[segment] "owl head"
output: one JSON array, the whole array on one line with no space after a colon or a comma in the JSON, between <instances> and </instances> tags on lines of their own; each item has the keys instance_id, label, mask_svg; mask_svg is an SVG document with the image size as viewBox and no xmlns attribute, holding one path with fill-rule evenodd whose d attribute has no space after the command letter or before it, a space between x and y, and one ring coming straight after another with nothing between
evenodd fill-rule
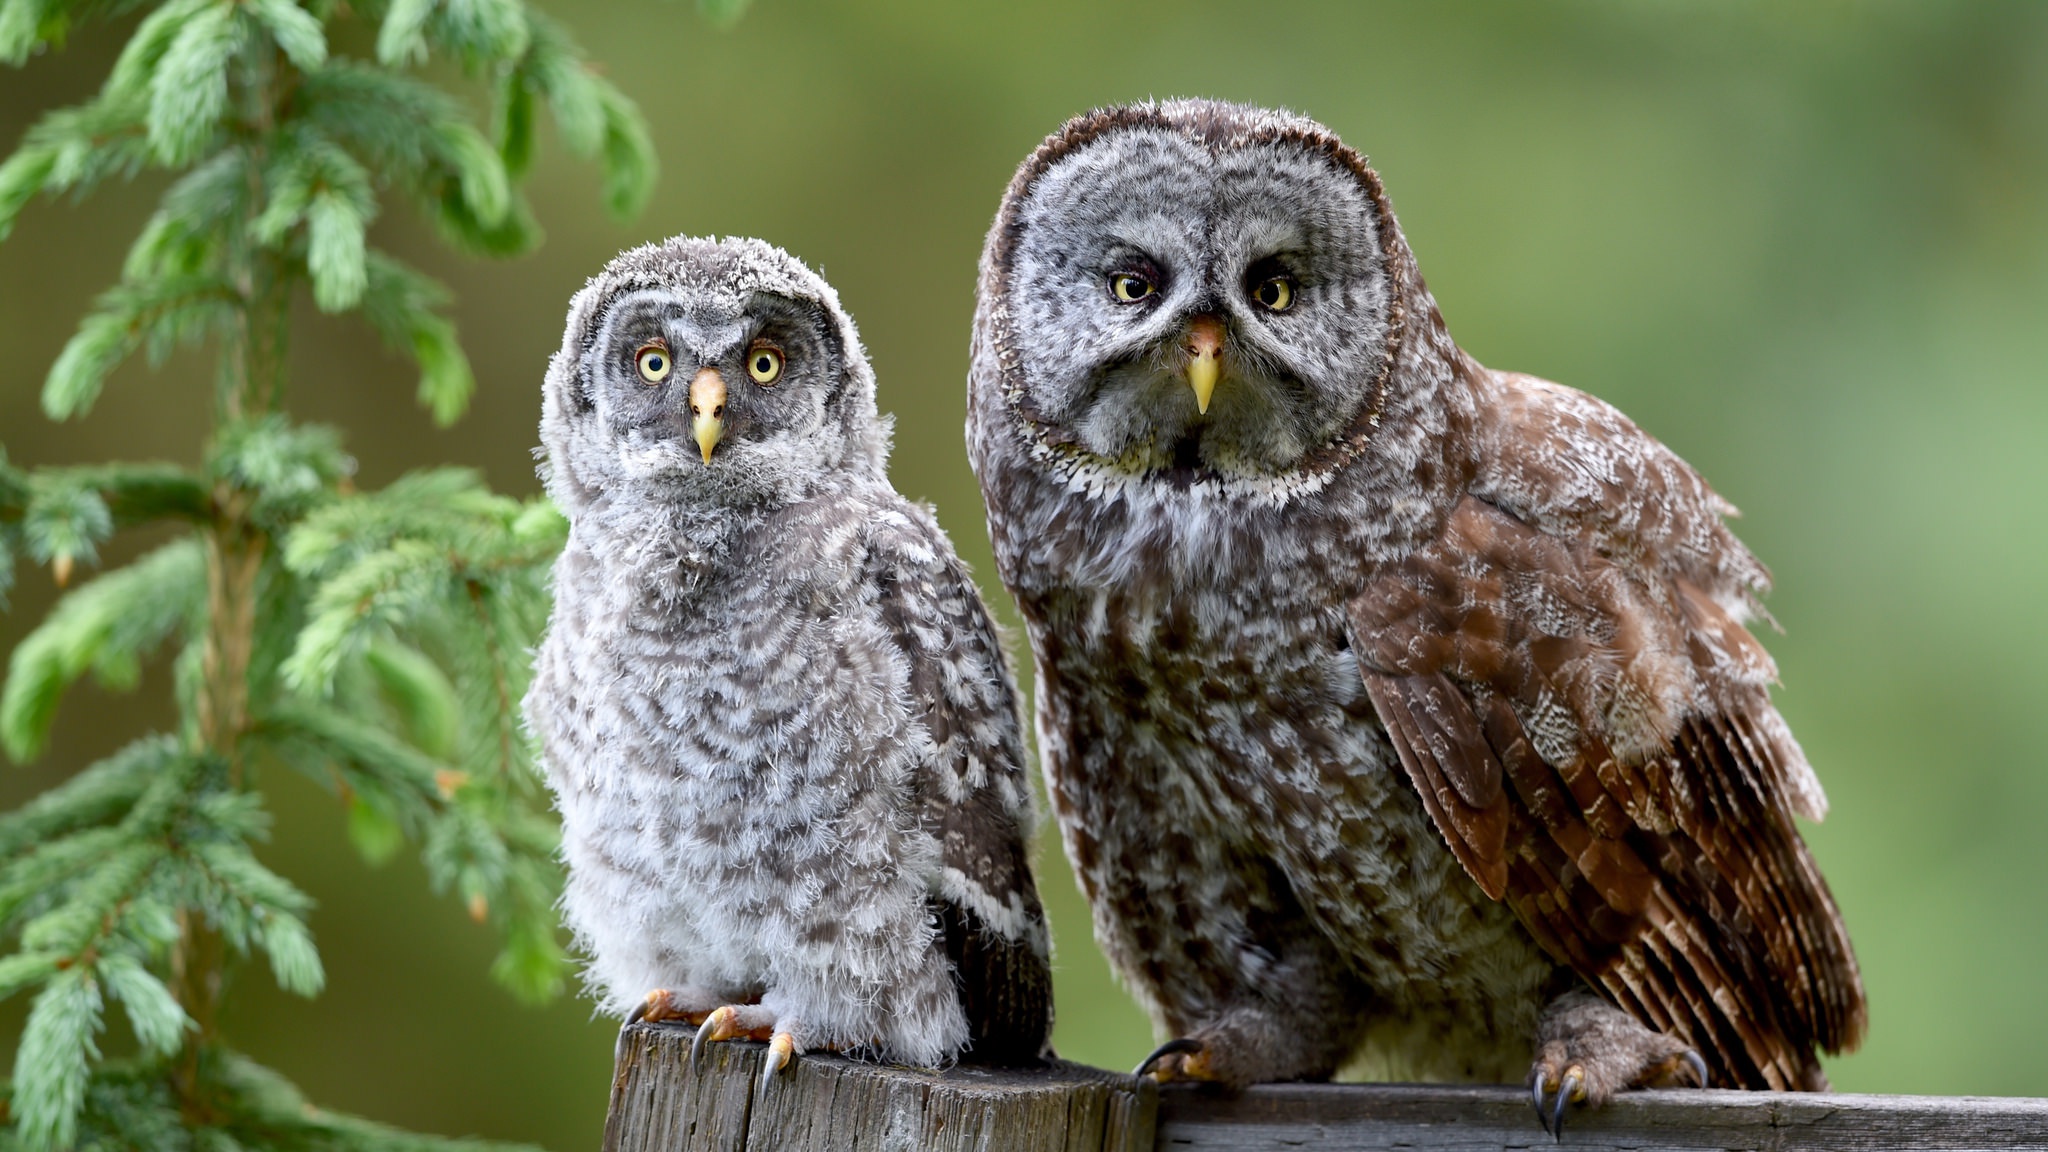
<instances>
[{"instance_id":1,"label":"owl head","mask_svg":"<svg viewBox=\"0 0 2048 1152\"><path fill-rule=\"evenodd\" d=\"M627 492L657 500L727 506L795 501L825 478L849 469L882 472L887 454L888 424L876 411L873 376L853 324L828 283L789 254L760 240L677 238L627 251L613 260L573 298L561 349L551 361L545 384L542 424L543 470L551 495L570 512Z\"/></svg>"},{"instance_id":2,"label":"owl head","mask_svg":"<svg viewBox=\"0 0 2048 1152\"><path fill-rule=\"evenodd\" d=\"M1100 110L1078 117L1051 136L1019 170L994 228L983 261L981 351L999 362L1007 401L1041 447L1092 470L1178 481L1254 482L1301 473L1354 451L1382 416L1406 315L1421 287L1376 173L1326 128L1288 113L1186 99Z\"/></svg>"}]
</instances>

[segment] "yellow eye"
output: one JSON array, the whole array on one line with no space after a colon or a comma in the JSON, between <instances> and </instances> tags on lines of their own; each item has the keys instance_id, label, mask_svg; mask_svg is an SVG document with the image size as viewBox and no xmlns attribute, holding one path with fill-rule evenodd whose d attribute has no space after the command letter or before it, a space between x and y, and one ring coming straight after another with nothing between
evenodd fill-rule
<instances>
[{"instance_id":1,"label":"yellow eye","mask_svg":"<svg viewBox=\"0 0 2048 1152\"><path fill-rule=\"evenodd\" d=\"M1279 312L1287 310L1294 301L1295 287L1291 279L1283 275L1265 280L1254 289L1253 296L1258 304L1270 311Z\"/></svg>"},{"instance_id":2,"label":"yellow eye","mask_svg":"<svg viewBox=\"0 0 2048 1152\"><path fill-rule=\"evenodd\" d=\"M773 384L779 379L784 367L784 357L780 351L772 347L761 346L750 350L747 359L747 366L750 377L758 384L765 387Z\"/></svg>"},{"instance_id":3,"label":"yellow eye","mask_svg":"<svg viewBox=\"0 0 2048 1152\"><path fill-rule=\"evenodd\" d=\"M1110 277L1109 287L1114 297L1121 302L1136 302L1154 294L1156 287L1153 283L1140 276L1127 273L1118 273Z\"/></svg>"},{"instance_id":4,"label":"yellow eye","mask_svg":"<svg viewBox=\"0 0 2048 1152\"><path fill-rule=\"evenodd\" d=\"M672 369L672 361L666 349L657 345L648 345L638 350L635 359L636 366L641 377L647 384L659 384L668 377Z\"/></svg>"}]
</instances>

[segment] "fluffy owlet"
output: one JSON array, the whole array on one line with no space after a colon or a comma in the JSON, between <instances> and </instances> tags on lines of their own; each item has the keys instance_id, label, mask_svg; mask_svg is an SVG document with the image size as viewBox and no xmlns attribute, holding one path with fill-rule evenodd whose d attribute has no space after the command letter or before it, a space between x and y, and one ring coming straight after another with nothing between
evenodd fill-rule
<instances>
[{"instance_id":1,"label":"fluffy owlet","mask_svg":"<svg viewBox=\"0 0 2048 1152\"><path fill-rule=\"evenodd\" d=\"M854 327L828 284L785 252L758 241L677 239L623 253L572 300L564 340L547 373L541 429L546 487L572 524L554 575L555 605L525 709L561 814L568 881L562 904L605 1010L634 1018L700 1022L699 1041L746 1037L771 1041L768 1075L807 1048L839 1049L912 1064L1033 1060L1050 1027L1048 940L1025 849L1032 816L1014 688L992 620L930 511L898 496L884 473L890 423L877 415L873 377Z\"/></svg>"},{"instance_id":2,"label":"fluffy owlet","mask_svg":"<svg viewBox=\"0 0 2048 1152\"><path fill-rule=\"evenodd\" d=\"M1036 662L1039 741L1053 805L1105 950L1172 1042L1148 1064L1160 1074L1230 1082L1328 1077L1345 1065L1379 1076L1530 1081L1545 1125L1627 1086L1671 1082L1781 1089L1824 1087L1816 1051L1851 1048L1865 1031L1865 1002L1846 931L1792 818L1823 816L1823 791L1768 696L1775 666L1748 631L1768 574L1722 523L1732 511L1686 463L1604 403L1551 382L1483 368L1451 341L1372 168L1319 124L1283 113L1194 100L1111 109L1078 117L1044 142L1012 181L983 253L970 385L969 439L1003 579L1020 603Z\"/></svg>"}]
</instances>

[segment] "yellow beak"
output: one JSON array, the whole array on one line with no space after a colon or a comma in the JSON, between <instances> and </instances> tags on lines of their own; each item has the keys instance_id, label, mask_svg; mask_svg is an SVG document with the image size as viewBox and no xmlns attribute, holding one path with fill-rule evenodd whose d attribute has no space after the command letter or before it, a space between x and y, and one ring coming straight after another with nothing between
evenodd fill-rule
<instances>
[{"instance_id":1,"label":"yellow beak","mask_svg":"<svg viewBox=\"0 0 2048 1152\"><path fill-rule=\"evenodd\" d=\"M1199 412L1205 415L1220 376L1225 331L1222 320L1207 314L1195 317L1190 323L1184 347L1190 357L1186 367L1186 377L1195 394Z\"/></svg>"},{"instance_id":2,"label":"yellow beak","mask_svg":"<svg viewBox=\"0 0 2048 1152\"><path fill-rule=\"evenodd\" d=\"M715 369L706 367L697 372L690 385L691 434L701 450L704 462L709 465L715 447L722 437L723 425L722 417L727 393L725 382Z\"/></svg>"}]
</instances>

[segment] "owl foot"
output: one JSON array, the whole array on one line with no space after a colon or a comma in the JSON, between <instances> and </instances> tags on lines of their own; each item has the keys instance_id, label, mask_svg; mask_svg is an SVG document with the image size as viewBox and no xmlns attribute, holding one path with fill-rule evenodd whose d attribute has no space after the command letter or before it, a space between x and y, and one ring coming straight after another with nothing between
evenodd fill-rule
<instances>
[{"instance_id":1,"label":"owl foot","mask_svg":"<svg viewBox=\"0 0 2048 1152\"><path fill-rule=\"evenodd\" d=\"M770 1086L776 1073L789 1066L804 1049L798 1044L788 1022L777 1020L773 1012L758 1005L735 1006L727 1005L716 1008L706 1015L692 1043L691 1064L694 1070L704 1043L735 1039L765 1040L769 1044L760 1085L764 1090Z\"/></svg>"},{"instance_id":2,"label":"owl foot","mask_svg":"<svg viewBox=\"0 0 2048 1152\"><path fill-rule=\"evenodd\" d=\"M1209 1068L1209 1050L1206 1044L1196 1039L1184 1037L1167 1041L1152 1052L1134 1071L1133 1075L1139 1077L1150 1076L1157 1082L1191 1081L1212 1082L1220 1080Z\"/></svg>"},{"instance_id":3,"label":"owl foot","mask_svg":"<svg viewBox=\"0 0 2048 1152\"><path fill-rule=\"evenodd\" d=\"M626 1025L680 1020L692 1024L700 1024L704 1017L721 1003L719 999L692 989L675 990L655 989L627 1016Z\"/></svg>"},{"instance_id":4,"label":"owl foot","mask_svg":"<svg viewBox=\"0 0 2048 1152\"><path fill-rule=\"evenodd\" d=\"M1596 1108L1604 1105L1617 1091L1630 1088L1691 1085L1706 1087L1709 1073L1701 1055L1678 1040L1648 1028L1618 1008L1585 991L1562 995L1548 1007L1538 1028L1538 1051L1530 1073L1531 1098L1540 1124L1556 1139L1560 1139L1569 1105L1580 1104Z\"/></svg>"}]
</instances>

